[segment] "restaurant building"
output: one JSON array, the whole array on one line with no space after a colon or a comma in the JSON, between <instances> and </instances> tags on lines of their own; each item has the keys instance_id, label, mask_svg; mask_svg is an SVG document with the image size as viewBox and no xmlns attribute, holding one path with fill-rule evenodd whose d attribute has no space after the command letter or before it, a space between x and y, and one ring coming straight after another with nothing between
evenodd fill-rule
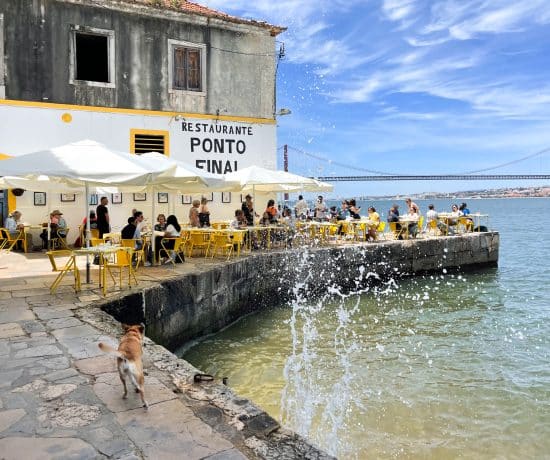
<instances>
[{"instance_id":1,"label":"restaurant building","mask_svg":"<svg viewBox=\"0 0 550 460\"><path fill-rule=\"evenodd\" d=\"M0 10L0 154L13 156L90 138L118 150L140 153L154 150L216 174L224 174L253 164L274 169L276 165L275 91L276 87L276 38L284 28L257 21L235 17L183 0L1 0ZM4 211L19 208L25 221L45 221L48 210L61 208L72 227L81 222L85 204L82 194L40 194L29 191L18 197L5 190ZM115 227L124 225L132 207L147 211L154 197L157 211L176 214L185 223L191 197L183 195L171 196L167 204L165 195L147 198L124 192L110 208ZM227 219L240 204L241 194L225 194L215 193L209 195L211 212Z\"/></svg>"}]
</instances>

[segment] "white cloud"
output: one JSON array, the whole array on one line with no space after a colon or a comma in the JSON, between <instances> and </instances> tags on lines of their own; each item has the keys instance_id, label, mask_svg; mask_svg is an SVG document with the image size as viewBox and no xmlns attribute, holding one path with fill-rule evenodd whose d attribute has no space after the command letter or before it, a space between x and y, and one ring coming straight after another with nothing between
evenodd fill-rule
<instances>
[{"instance_id":1,"label":"white cloud","mask_svg":"<svg viewBox=\"0 0 550 460\"><path fill-rule=\"evenodd\" d=\"M387 19L394 21L402 21L410 18L415 11L415 0L384 0L382 6L382 10Z\"/></svg>"}]
</instances>

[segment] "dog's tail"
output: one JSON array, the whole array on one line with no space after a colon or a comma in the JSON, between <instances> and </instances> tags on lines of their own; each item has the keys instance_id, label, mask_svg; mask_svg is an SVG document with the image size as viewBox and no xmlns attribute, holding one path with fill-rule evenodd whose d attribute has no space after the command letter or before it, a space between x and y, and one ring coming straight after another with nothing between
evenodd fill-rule
<instances>
[{"instance_id":1,"label":"dog's tail","mask_svg":"<svg viewBox=\"0 0 550 460\"><path fill-rule=\"evenodd\" d=\"M124 355L121 352L114 348L108 345L103 343L99 343L98 346L102 351L122 359L126 359Z\"/></svg>"}]
</instances>

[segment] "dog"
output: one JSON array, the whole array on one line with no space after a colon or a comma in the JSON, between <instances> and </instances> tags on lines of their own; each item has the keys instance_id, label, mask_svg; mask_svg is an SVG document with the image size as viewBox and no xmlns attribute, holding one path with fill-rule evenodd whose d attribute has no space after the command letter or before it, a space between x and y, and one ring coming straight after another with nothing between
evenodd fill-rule
<instances>
[{"instance_id":1,"label":"dog","mask_svg":"<svg viewBox=\"0 0 550 460\"><path fill-rule=\"evenodd\" d=\"M145 399L144 390L144 375L142 361L142 351L145 326L143 324L137 325L123 325L124 334L121 339L118 350L104 343L99 343L98 346L101 350L117 357L117 364L119 375L123 385L124 389L123 399L126 399L128 393L126 380L127 376L135 388L137 393L139 393L145 410L148 410L148 404Z\"/></svg>"}]
</instances>

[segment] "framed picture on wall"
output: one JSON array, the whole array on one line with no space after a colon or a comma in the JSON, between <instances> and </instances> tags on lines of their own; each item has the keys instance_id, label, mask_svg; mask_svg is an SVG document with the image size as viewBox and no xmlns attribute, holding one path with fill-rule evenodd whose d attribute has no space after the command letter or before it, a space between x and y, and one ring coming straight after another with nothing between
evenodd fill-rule
<instances>
[{"instance_id":1,"label":"framed picture on wall","mask_svg":"<svg viewBox=\"0 0 550 460\"><path fill-rule=\"evenodd\" d=\"M133 196L133 200L136 201L146 201L147 199L147 194L145 193L134 193Z\"/></svg>"},{"instance_id":2,"label":"framed picture on wall","mask_svg":"<svg viewBox=\"0 0 550 460\"><path fill-rule=\"evenodd\" d=\"M46 193L44 192L34 192L34 205L37 206L45 206L46 204Z\"/></svg>"},{"instance_id":3,"label":"framed picture on wall","mask_svg":"<svg viewBox=\"0 0 550 460\"><path fill-rule=\"evenodd\" d=\"M182 204L191 204L192 202L192 196L190 195L182 195Z\"/></svg>"},{"instance_id":4,"label":"framed picture on wall","mask_svg":"<svg viewBox=\"0 0 550 460\"><path fill-rule=\"evenodd\" d=\"M158 202L159 204L163 204L168 203L168 193L164 192L159 192L158 195Z\"/></svg>"},{"instance_id":5,"label":"framed picture on wall","mask_svg":"<svg viewBox=\"0 0 550 460\"><path fill-rule=\"evenodd\" d=\"M112 201L111 199L112 204L121 204L122 202L122 193L113 193L112 196Z\"/></svg>"},{"instance_id":6,"label":"framed picture on wall","mask_svg":"<svg viewBox=\"0 0 550 460\"><path fill-rule=\"evenodd\" d=\"M91 194L89 198L89 205L98 205L98 195L96 194Z\"/></svg>"},{"instance_id":7,"label":"framed picture on wall","mask_svg":"<svg viewBox=\"0 0 550 460\"><path fill-rule=\"evenodd\" d=\"M222 203L231 203L231 192L222 192Z\"/></svg>"},{"instance_id":8,"label":"framed picture on wall","mask_svg":"<svg viewBox=\"0 0 550 460\"><path fill-rule=\"evenodd\" d=\"M74 202L76 198L75 194L73 193L63 193L62 195L61 193L60 201L63 202Z\"/></svg>"},{"instance_id":9,"label":"framed picture on wall","mask_svg":"<svg viewBox=\"0 0 550 460\"><path fill-rule=\"evenodd\" d=\"M201 196L207 199L207 201L208 201L212 202L213 200L213 194L211 191L210 193L206 193Z\"/></svg>"}]
</instances>

